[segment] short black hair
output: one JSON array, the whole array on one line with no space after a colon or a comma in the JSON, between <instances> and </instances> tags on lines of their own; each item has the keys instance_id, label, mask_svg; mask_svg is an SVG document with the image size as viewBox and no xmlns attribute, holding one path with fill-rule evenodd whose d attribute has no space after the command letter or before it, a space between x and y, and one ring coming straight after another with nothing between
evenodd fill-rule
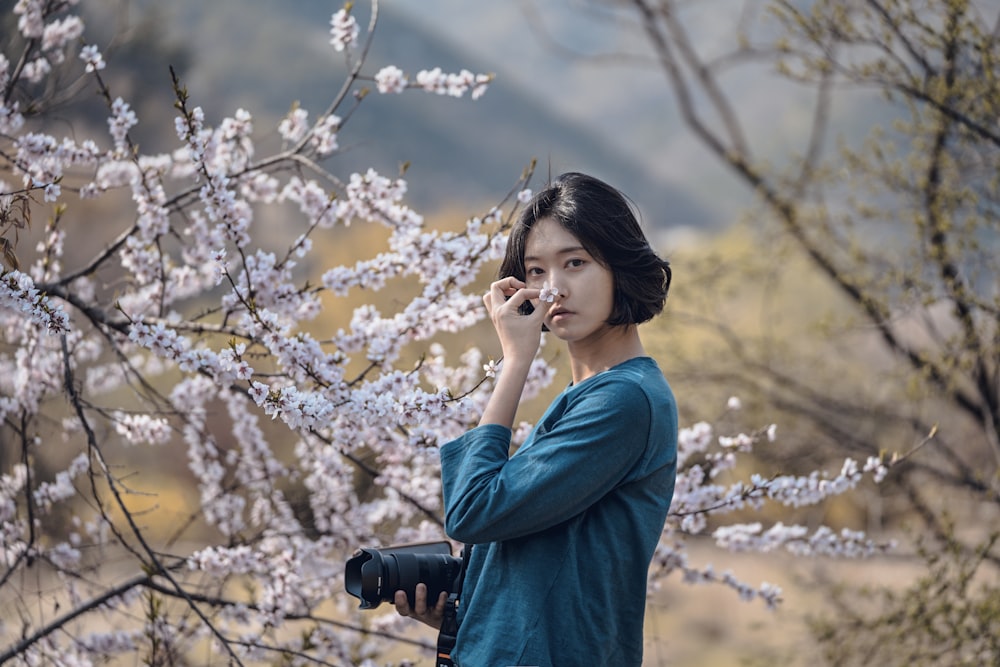
<instances>
[{"instance_id":1,"label":"short black hair","mask_svg":"<svg viewBox=\"0 0 1000 667\"><path fill-rule=\"evenodd\" d=\"M521 213L510 233L504 258L499 269L499 277L513 276L525 281L524 255L528 235L534 224L542 219L552 219L575 236L590 255L612 273L614 282L614 306L607 322L612 326L644 323L662 311L671 281L671 270L669 262L659 257L651 247L642 230L628 198L615 188L594 177L575 172L568 172L560 176L533 196Z\"/></svg>"}]
</instances>

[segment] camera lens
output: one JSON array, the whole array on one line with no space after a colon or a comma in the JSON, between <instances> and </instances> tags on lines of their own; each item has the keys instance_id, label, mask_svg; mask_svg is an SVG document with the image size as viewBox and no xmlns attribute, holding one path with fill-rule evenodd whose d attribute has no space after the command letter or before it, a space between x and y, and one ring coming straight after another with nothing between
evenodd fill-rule
<instances>
[{"instance_id":1,"label":"camera lens","mask_svg":"<svg viewBox=\"0 0 1000 667\"><path fill-rule=\"evenodd\" d=\"M433 605L442 591L451 592L461 571L462 559L450 556L450 545L446 542L433 543L380 549L361 548L347 562L345 570L345 587L348 593L360 600L360 609L373 609L383 602L392 602L396 589L405 591L411 608L415 603L415 588L418 583L424 583L428 590L428 603Z\"/></svg>"},{"instance_id":2,"label":"camera lens","mask_svg":"<svg viewBox=\"0 0 1000 667\"><path fill-rule=\"evenodd\" d=\"M362 609L373 608L379 604L382 585L382 567L381 557L375 549L359 549L347 563L345 573L345 587L350 594L360 599Z\"/></svg>"}]
</instances>

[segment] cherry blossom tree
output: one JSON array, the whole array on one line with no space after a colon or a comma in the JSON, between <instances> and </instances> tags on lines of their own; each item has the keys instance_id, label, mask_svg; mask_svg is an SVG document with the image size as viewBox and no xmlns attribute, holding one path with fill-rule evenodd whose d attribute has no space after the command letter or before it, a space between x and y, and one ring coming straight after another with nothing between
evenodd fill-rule
<instances>
[{"instance_id":1,"label":"cherry blossom tree","mask_svg":"<svg viewBox=\"0 0 1000 667\"><path fill-rule=\"evenodd\" d=\"M345 58L348 74L326 108L316 114L294 107L276 128L283 146L272 154L258 155L254 114L239 108L213 126L175 73L176 144L172 151L147 155L132 137L140 118L104 77L105 57L87 38L76 0L20 0L15 6L20 50L0 55L0 222L5 260L0 282L2 458L0 481L0 663L87 665L136 654L147 664L375 664L389 644L404 641L398 616L358 613L341 585L345 560L357 546L443 539L437 446L473 426L502 364L473 345L449 350L440 340L484 319L478 277L501 256L509 223L529 194L530 166L493 208L470 215L458 232L434 229L406 203L407 182L360 166L350 173L328 167L366 96L427 93L477 99L486 91L492 76L367 62L380 8L375 0L364 29L351 2L331 16L330 49ZM698 422L681 432L677 495L650 573L651 589L674 572L690 582L718 582L773 606L782 598L778 585L745 583L735 574L691 562L685 546L689 536L709 532L721 548L734 552L785 549L799 555L867 556L886 547L858 532L724 519L768 504L794 508L851 491L866 475L879 482L896 459L874 457L804 476L736 475L737 465L760 442L777 438L775 426L747 432ZM42 83L57 67L106 101L107 130L85 138L46 117ZM142 474L183 458L198 497L197 509L184 521L164 517ZM327 267L314 247L353 224L385 229L385 249L353 263ZM130 202L107 225L115 234L82 262L66 251L95 232L70 212L118 197ZM339 300L359 292L367 299L340 328L328 329L319 316ZM555 376L543 346L528 381L527 397L541 391ZM278 210L283 217L278 244L265 240L260 221ZM389 313L374 306L376 294L403 285ZM739 401L732 398L724 414L738 414ZM515 432L515 445L531 428L524 423Z\"/></svg>"}]
</instances>

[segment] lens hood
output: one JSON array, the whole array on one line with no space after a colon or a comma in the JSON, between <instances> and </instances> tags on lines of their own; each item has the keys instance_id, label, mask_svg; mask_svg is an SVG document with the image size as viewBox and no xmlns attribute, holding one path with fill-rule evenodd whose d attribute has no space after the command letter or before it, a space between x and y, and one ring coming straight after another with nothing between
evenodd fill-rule
<instances>
[{"instance_id":1,"label":"lens hood","mask_svg":"<svg viewBox=\"0 0 1000 667\"><path fill-rule=\"evenodd\" d=\"M359 548L345 564L345 587L348 593L360 600L360 609L373 609L383 602L392 602L396 590L404 590L412 607L414 603L416 583L424 583L428 590L428 599L433 605L442 591L451 592L461 571L462 559L451 556L451 546L447 541L377 548Z\"/></svg>"}]
</instances>

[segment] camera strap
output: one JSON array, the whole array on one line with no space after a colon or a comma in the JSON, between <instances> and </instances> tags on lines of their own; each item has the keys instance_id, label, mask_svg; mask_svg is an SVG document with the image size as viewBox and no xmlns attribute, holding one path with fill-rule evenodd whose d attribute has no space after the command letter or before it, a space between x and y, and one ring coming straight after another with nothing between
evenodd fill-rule
<instances>
[{"instance_id":1,"label":"camera strap","mask_svg":"<svg viewBox=\"0 0 1000 667\"><path fill-rule=\"evenodd\" d=\"M463 551L462 566L454 590L448 596L437 641L437 656L436 667L455 667L451 654L456 644L459 626L457 618L457 608L471 552L472 545L465 545Z\"/></svg>"}]
</instances>

